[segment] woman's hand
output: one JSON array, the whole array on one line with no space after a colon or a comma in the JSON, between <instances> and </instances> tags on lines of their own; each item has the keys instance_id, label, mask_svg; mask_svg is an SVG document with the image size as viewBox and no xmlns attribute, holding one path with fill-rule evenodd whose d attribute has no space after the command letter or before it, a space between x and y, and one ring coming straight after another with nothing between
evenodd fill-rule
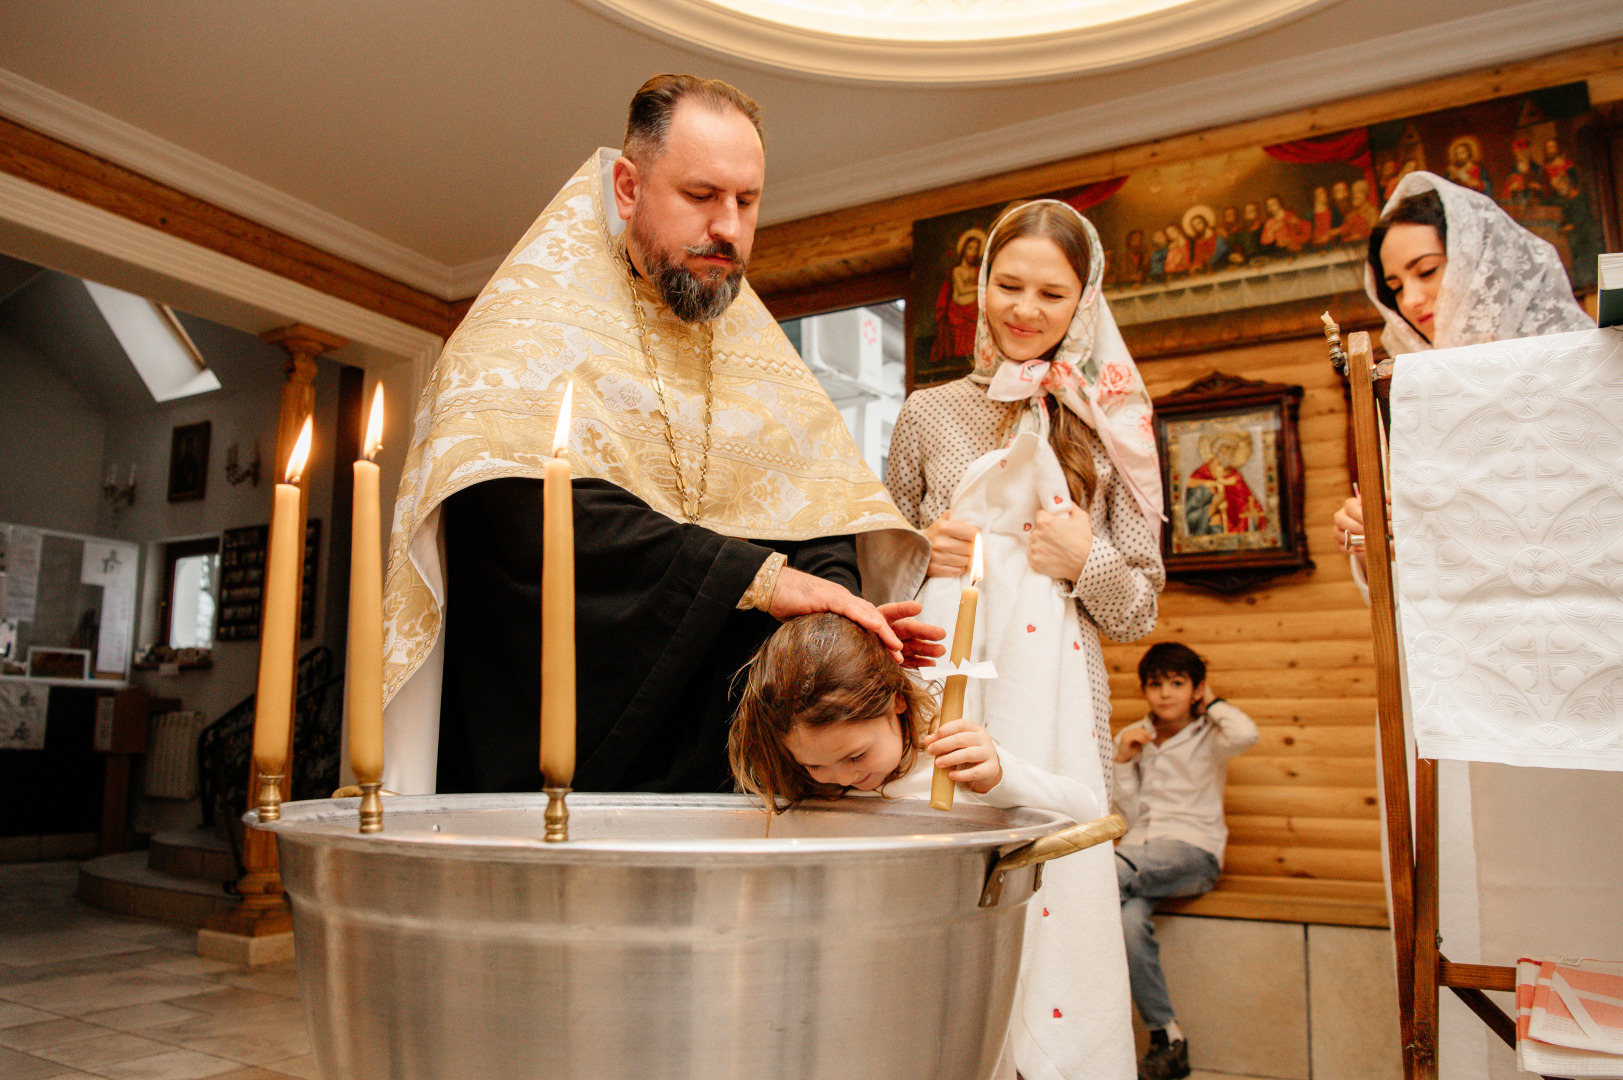
<instances>
[{"instance_id":1,"label":"woman's hand","mask_svg":"<svg viewBox=\"0 0 1623 1080\"><path fill-rule=\"evenodd\" d=\"M950 512L944 514L925 530L925 535L931 546L930 560L927 570L927 577L960 577L969 570L978 529L973 524L951 520Z\"/></svg>"},{"instance_id":2,"label":"woman's hand","mask_svg":"<svg viewBox=\"0 0 1623 1080\"><path fill-rule=\"evenodd\" d=\"M1153 740L1153 734L1142 727L1136 727L1123 734L1117 745L1115 763L1127 763L1137 756L1144 745Z\"/></svg>"},{"instance_id":3,"label":"woman's hand","mask_svg":"<svg viewBox=\"0 0 1623 1080\"><path fill-rule=\"evenodd\" d=\"M1074 506L1064 515L1038 510L1033 525L1028 556L1028 563L1034 571L1057 580L1076 581L1080 576L1090 554L1094 536L1087 510Z\"/></svg>"},{"instance_id":4,"label":"woman's hand","mask_svg":"<svg viewBox=\"0 0 1623 1080\"><path fill-rule=\"evenodd\" d=\"M879 606L878 610L902 644L903 655L902 666L916 668L932 663L947 652L945 646L937 643L945 638L945 630L915 618L922 610L922 604L916 601L901 601Z\"/></svg>"},{"instance_id":5,"label":"woman's hand","mask_svg":"<svg viewBox=\"0 0 1623 1080\"><path fill-rule=\"evenodd\" d=\"M1341 508L1336 511L1333 518L1337 544L1342 550L1352 552L1363 552L1362 537L1364 533L1364 523L1361 499L1357 494L1346 500ZM1350 537L1355 535L1361 538L1355 543L1349 543Z\"/></svg>"},{"instance_id":6,"label":"woman's hand","mask_svg":"<svg viewBox=\"0 0 1623 1080\"><path fill-rule=\"evenodd\" d=\"M941 726L935 733L922 736L923 748L934 757L936 767L947 770L949 778L956 783L963 783L977 794L987 794L1001 782L1003 772L994 741L984 729L967 719L958 719Z\"/></svg>"}]
</instances>

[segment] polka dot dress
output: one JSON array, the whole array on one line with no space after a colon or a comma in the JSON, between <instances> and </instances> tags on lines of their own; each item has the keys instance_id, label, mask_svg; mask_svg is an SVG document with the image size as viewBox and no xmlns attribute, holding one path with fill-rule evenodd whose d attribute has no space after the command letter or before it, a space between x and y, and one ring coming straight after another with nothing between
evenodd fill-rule
<instances>
[{"instance_id":1,"label":"polka dot dress","mask_svg":"<svg viewBox=\"0 0 1623 1080\"><path fill-rule=\"evenodd\" d=\"M1165 582L1157 526L1146 520L1091 428L1084 431L1098 479L1088 508L1095 541L1075 590L1092 694L1094 728L1107 789L1112 784L1114 755L1110 727L1110 685L1100 642L1101 630L1116 641L1131 641L1150 633L1157 619L1157 598ZM984 384L969 377L916 392L903 405L894 428L885 480L896 506L917 528L926 528L947 511L954 490L972 461L1000 446L999 433L1012 412L1022 404L989 400Z\"/></svg>"}]
</instances>

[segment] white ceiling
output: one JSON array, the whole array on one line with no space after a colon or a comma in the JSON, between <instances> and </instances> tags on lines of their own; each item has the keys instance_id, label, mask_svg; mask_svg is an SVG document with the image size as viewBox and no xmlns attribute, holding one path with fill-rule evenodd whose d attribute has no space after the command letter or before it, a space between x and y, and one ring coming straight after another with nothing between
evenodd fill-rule
<instances>
[{"instance_id":1,"label":"white ceiling","mask_svg":"<svg viewBox=\"0 0 1623 1080\"><path fill-rule=\"evenodd\" d=\"M1623 35L1623 4L1612 0L1341 0L1247 39L1125 71L1026 85L975 89L889 88L800 79L719 60L643 35L569 0L276 0L7 0L0 37L0 113L449 299L473 293L564 179L599 145L618 145L628 97L650 73L680 70L727 79L763 104L769 152L764 220L783 220L1027 164L1179 132Z\"/></svg>"}]
</instances>

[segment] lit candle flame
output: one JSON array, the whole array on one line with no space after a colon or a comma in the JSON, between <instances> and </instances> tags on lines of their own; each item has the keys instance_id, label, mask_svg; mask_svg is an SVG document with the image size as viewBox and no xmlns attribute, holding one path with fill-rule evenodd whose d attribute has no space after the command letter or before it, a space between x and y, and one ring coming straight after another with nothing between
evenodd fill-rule
<instances>
[{"instance_id":1,"label":"lit candle flame","mask_svg":"<svg viewBox=\"0 0 1623 1080\"><path fill-rule=\"evenodd\" d=\"M562 456L568 450L569 440L573 385L571 381L567 386L561 403L552 451L554 457Z\"/></svg>"},{"instance_id":2,"label":"lit candle flame","mask_svg":"<svg viewBox=\"0 0 1623 1080\"><path fill-rule=\"evenodd\" d=\"M373 460L381 447L383 414L383 387L380 381L376 388L365 439L365 455L368 460Z\"/></svg>"},{"instance_id":3,"label":"lit candle flame","mask_svg":"<svg viewBox=\"0 0 1623 1080\"><path fill-rule=\"evenodd\" d=\"M310 450L312 435L312 417L307 417L289 459L286 476L286 484L297 484L302 476Z\"/></svg>"},{"instance_id":4,"label":"lit candle flame","mask_svg":"<svg viewBox=\"0 0 1623 1080\"><path fill-rule=\"evenodd\" d=\"M983 575L982 537L978 531L975 540L970 574L972 587L978 583Z\"/></svg>"}]
</instances>

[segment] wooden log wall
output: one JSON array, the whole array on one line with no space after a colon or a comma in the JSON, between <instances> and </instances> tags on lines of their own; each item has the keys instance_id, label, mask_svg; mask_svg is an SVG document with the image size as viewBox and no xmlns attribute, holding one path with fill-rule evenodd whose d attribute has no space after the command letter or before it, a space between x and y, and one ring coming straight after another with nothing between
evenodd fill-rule
<instances>
[{"instance_id":1,"label":"wooden log wall","mask_svg":"<svg viewBox=\"0 0 1623 1080\"><path fill-rule=\"evenodd\" d=\"M1223 881L1213 894L1162 907L1186 913L1386 926L1376 780L1374 672L1369 615L1344 554L1335 548L1329 519L1351 490L1346 451L1347 408L1341 379L1330 366L1322 335L1140 363L1151 395L1163 395L1215 371L1304 387L1299 425L1305 468L1307 534L1315 568L1275 579L1249 592L1227 596L1172 582L1162 595L1157 629L1144 641L1105 645L1117 728L1146 714L1135 668L1146 647L1157 641L1179 641L1206 658L1214 691L1244 709L1260 725L1260 744L1231 763L1225 802L1230 834Z\"/></svg>"}]
</instances>

